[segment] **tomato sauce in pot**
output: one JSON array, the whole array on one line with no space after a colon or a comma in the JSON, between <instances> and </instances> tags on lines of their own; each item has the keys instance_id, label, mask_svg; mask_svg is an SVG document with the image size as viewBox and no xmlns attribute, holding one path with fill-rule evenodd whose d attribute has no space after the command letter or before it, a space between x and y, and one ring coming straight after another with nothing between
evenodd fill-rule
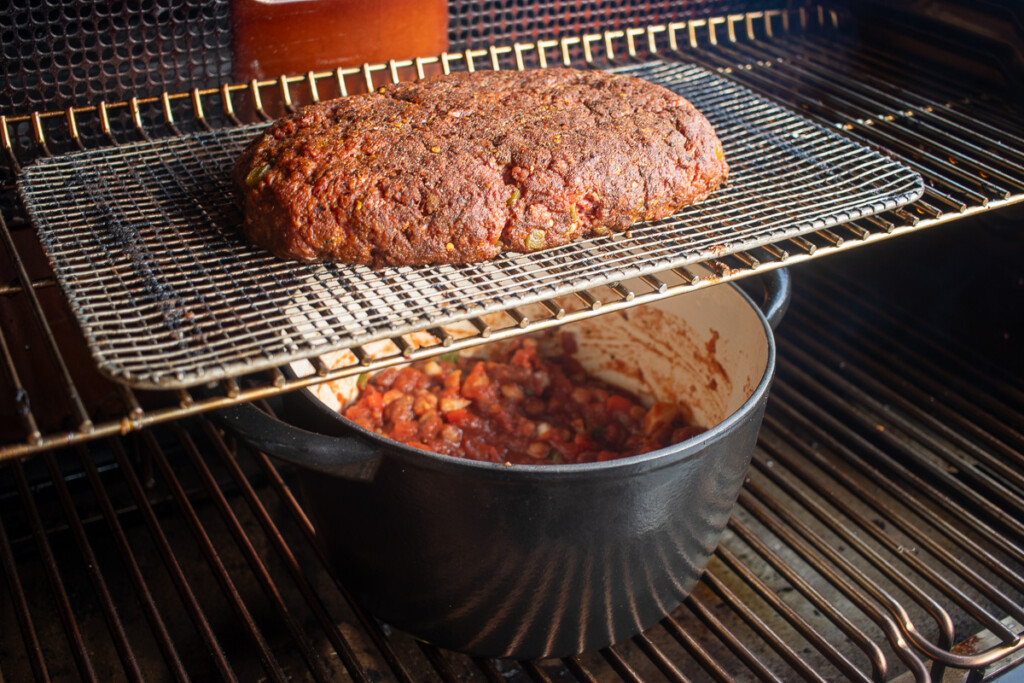
<instances>
[{"instance_id":1,"label":"tomato sauce in pot","mask_svg":"<svg viewBox=\"0 0 1024 683\"><path fill-rule=\"evenodd\" d=\"M492 358L481 359L451 354L359 378L360 396L341 413L349 420L380 435L411 446L456 457L510 464L547 464L603 461L657 450L703 432L703 428L686 423L677 405L658 401L647 407L635 396L588 375L574 357L576 346L571 334L561 333L555 354L542 354L539 342L531 337L514 340Z\"/></svg>"}]
</instances>

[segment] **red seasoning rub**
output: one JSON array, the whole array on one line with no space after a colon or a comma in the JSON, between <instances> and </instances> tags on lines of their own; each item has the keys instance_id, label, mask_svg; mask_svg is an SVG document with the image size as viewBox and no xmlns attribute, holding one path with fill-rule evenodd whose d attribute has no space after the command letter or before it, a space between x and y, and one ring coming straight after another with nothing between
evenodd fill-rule
<instances>
[{"instance_id":1,"label":"red seasoning rub","mask_svg":"<svg viewBox=\"0 0 1024 683\"><path fill-rule=\"evenodd\" d=\"M624 230L637 221L662 219L705 197L723 183L728 171L722 147L709 122L685 99L660 86L636 78L597 71L548 70L459 73L388 85L370 94L356 95L313 105L280 120L249 145L236 163L233 178L245 212L243 231L250 241L283 258L386 266L471 262L490 259L505 251L532 252L568 243L580 237Z\"/></svg>"},{"instance_id":2,"label":"red seasoning rub","mask_svg":"<svg viewBox=\"0 0 1024 683\"><path fill-rule=\"evenodd\" d=\"M703 429L686 424L676 405L658 402L646 408L636 397L587 375L574 358L575 344L570 334L561 335L561 355L549 358L540 355L538 341L529 338L514 341L497 356L488 360L458 357L421 361L400 369L392 368L359 380L361 391L359 398L342 412L346 419L388 438L429 451L475 460L516 464L549 464L603 461L653 451L702 433Z\"/></svg>"}]
</instances>

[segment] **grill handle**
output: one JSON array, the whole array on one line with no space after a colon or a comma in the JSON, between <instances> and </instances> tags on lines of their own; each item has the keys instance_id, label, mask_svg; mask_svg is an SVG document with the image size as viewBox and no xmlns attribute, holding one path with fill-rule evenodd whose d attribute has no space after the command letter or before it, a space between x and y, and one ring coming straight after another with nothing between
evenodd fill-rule
<instances>
[{"instance_id":1,"label":"grill handle","mask_svg":"<svg viewBox=\"0 0 1024 683\"><path fill-rule=\"evenodd\" d=\"M349 479L367 481L372 479L379 463L380 450L371 444L356 437L326 435L308 431L281 421L247 402L216 411L214 415L223 427L232 431L254 448L282 459L298 466Z\"/></svg>"}]
</instances>

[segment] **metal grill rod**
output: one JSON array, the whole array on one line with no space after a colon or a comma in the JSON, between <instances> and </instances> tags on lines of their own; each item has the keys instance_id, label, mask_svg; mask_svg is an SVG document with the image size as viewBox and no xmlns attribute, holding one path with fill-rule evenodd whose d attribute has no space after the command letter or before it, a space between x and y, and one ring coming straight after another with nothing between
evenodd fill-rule
<instances>
[{"instance_id":1,"label":"metal grill rod","mask_svg":"<svg viewBox=\"0 0 1024 683\"><path fill-rule=\"evenodd\" d=\"M775 81L758 72L741 69L735 69L733 61L719 56L714 52L704 49L691 52L679 53L686 58L695 59L711 68L723 69L743 84L768 97L777 99ZM989 203L987 198L974 192L955 181L943 176L937 177L928 173L928 169L911 159L901 159L907 164L925 176L949 189L958 191L984 207ZM833 113L830 108L786 89L785 96L791 99L799 99L804 108L803 114L827 127L832 127L832 122L829 116ZM961 213L967 211L968 205L936 190L932 185L925 188L926 196L939 200Z\"/></svg>"},{"instance_id":2,"label":"metal grill rod","mask_svg":"<svg viewBox=\"0 0 1024 683\"><path fill-rule=\"evenodd\" d=\"M878 603L890 603L894 601L863 576L858 577L855 569L850 567L810 530L762 490L757 491L762 495L755 497L751 492L750 483L740 494L740 505L813 567L860 610L867 615L880 627L899 658L908 666L918 680L928 680L928 673L924 663L903 637L899 623L868 600L869 596ZM861 594L850 585L843 576L853 577L859 588L865 591ZM820 555L811 550L813 545ZM802 529L799 534L793 529ZM820 542L812 543L812 539Z\"/></svg>"},{"instance_id":3,"label":"metal grill rod","mask_svg":"<svg viewBox=\"0 0 1024 683\"><path fill-rule=\"evenodd\" d=\"M196 472L197 472L221 517L263 591L291 635L293 640L307 664L309 672L315 680L326 681L332 678L319 654L313 649L286 605L266 566L243 529L225 496L217 484L190 436L185 432L180 423L175 423L175 432ZM354 666L351 659L345 662L353 679L367 682L358 666Z\"/></svg>"},{"instance_id":4,"label":"metal grill rod","mask_svg":"<svg viewBox=\"0 0 1024 683\"><path fill-rule=\"evenodd\" d=\"M641 633L633 638L632 641L655 665L665 678L676 683L689 683L689 680L679 669L645 634Z\"/></svg>"},{"instance_id":5,"label":"metal grill rod","mask_svg":"<svg viewBox=\"0 0 1024 683\"><path fill-rule=\"evenodd\" d=\"M213 661L222 679L228 681L238 680L192 588L187 579L167 537L163 531L145 493L144 488L129 460L119 440L110 438L109 443L123 477L128 485L133 499L144 520L145 524L176 590L184 605L189 617L206 646L206 650Z\"/></svg>"},{"instance_id":6,"label":"metal grill rod","mask_svg":"<svg viewBox=\"0 0 1024 683\"><path fill-rule=\"evenodd\" d=\"M959 499L969 501L978 508L986 511L990 516L1009 528L1016 534L1024 536L1024 522L1018 520L1011 514L1013 508L1021 509L1019 497L1008 491L1002 483L993 481L990 476L977 472L976 468L969 466L964 467L963 474L977 482L983 482L988 490L984 492L976 491L966 483L952 476L948 470L933 462L914 449L905 449L906 457L914 466L917 471L925 472L936 479L944 482L945 486L954 491ZM847 427L851 424L858 424L865 429L874 429L877 433L877 438L893 448L899 448L900 442L886 430L877 428L877 424L871 416L866 416L855 410L841 397L829 395L828 400L833 408L833 412L848 418ZM780 366L792 371L802 382L813 383L809 375L802 370L796 370L788 359L780 361ZM997 504L998 498L1002 498L1010 510ZM945 449L939 449L938 453L948 459ZM792 355L797 356L800 352L794 350Z\"/></svg>"},{"instance_id":7,"label":"metal grill rod","mask_svg":"<svg viewBox=\"0 0 1024 683\"><path fill-rule=\"evenodd\" d=\"M416 642L419 648L434 667L435 672L447 683L460 683L458 676L440 651L426 643Z\"/></svg>"},{"instance_id":8,"label":"metal grill rod","mask_svg":"<svg viewBox=\"0 0 1024 683\"><path fill-rule=\"evenodd\" d=\"M32 446L38 446L42 440L42 435L40 431L30 404L29 394L22 382L12 356L2 328L0 328L0 355L3 359L3 367L11 383L15 401L17 414L25 430L27 443Z\"/></svg>"},{"instance_id":9,"label":"metal grill rod","mask_svg":"<svg viewBox=\"0 0 1024 683\"><path fill-rule=\"evenodd\" d=\"M1019 436L1003 423L994 421L991 417L977 409L975 403L980 402L978 397L972 396L971 400L965 399L961 394L947 392L948 384L944 383L943 374L929 374L929 368L918 369L914 368L912 362L900 370L911 376L919 373L927 377L918 385L931 395L955 404L953 410L961 411L963 415L972 416L973 421L993 423L991 429L1000 429L1008 433L1010 437ZM1005 541L999 545L1008 547L1019 562L1023 556L1021 548ZM1021 526L1017 520L1010 520L1003 518L1004 523L1009 523L1016 527ZM1019 464L1021 459L1021 454L1017 453L1013 459ZM995 442L1000 444L1009 439L1005 438ZM939 478L943 480L943 473L939 472ZM884 340L885 336L881 335L876 338ZM992 506L987 506L990 512ZM996 518L1000 517L996 511ZM937 373L942 372L936 369Z\"/></svg>"},{"instance_id":10,"label":"metal grill rod","mask_svg":"<svg viewBox=\"0 0 1024 683\"><path fill-rule=\"evenodd\" d=\"M990 362L961 347L951 349L934 338L922 334L912 325L905 325L871 302L861 302L871 315L860 324L878 335L878 348L899 348L900 344L890 331L895 328L927 351L927 357L920 355L913 357L907 368L909 374L907 381L950 403L959 411L981 426L984 432L997 435L1014 449L1016 463L1024 465L1024 416L1013 407L1024 405L1024 387L1020 378L1009 376L998 367L993 367ZM850 281L834 282L819 280L820 288L801 293L817 302L832 294L855 291ZM843 310L850 310L841 297L834 299L834 304ZM843 318L837 316L836 323L849 330ZM876 357L880 354L869 348L864 351ZM880 357L879 362L886 363L885 357ZM970 394L972 400L963 399ZM991 372L983 371L987 366Z\"/></svg>"},{"instance_id":11,"label":"metal grill rod","mask_svg":"<svg viewBox=\"0 0 1024 683\"><path fill-rule=\"evenodd\" d=\"M895 565L880 554L855 531L841 522L822 505L813 500L799 487L787 480L772 466L767 465L763 458L757 457L754 464L759 473L814 515L815 519L824 520L827 527L883 572L889 580L927 609L941 629L942 648L947 649L952 645L954 630L948 611L940 607L938 601L928 596ZM822 496L860 529L878 542L880 546L938 588L955 604L968 611L973 610L979 620L1005 640L1012 642L1016 635L1003 626L999 619L973 601L962 591L940 578L938 572L918 557L906 552L903 546L846 504L829 489L821 490L815 489L816 493ZM1005 599L999 602L1008 604L1011 611L1018 611L1011 601ZM1000 601L998 592L990 585L994 600ZM960 566L961 574L969 574ZM779 454L774 451L768 450L774 456ZM975 575L979 584L983 582Z\"/></svg>"},{"instance_id":12,"label":"metal grill rod","mask_svg":"<svg viewBox=\"0 0 1024 683\"><path fill-rule=\"evenodd\" d=\"M858 60L867 64L876 75L866 74L867 80L879 88L894 89L892 83L886 81L885 77L893 77L895 82L910 82L914 87L898 88L898 97L914 102L912 111L917 115L928 117L934 106L934 98L941 98L943 102L934 107L944 115L955 119L974 136L983 135L986 143L1024 160L1019 148L1008 147L1007 140L1016 144L1024 142L1020 120L1006 117L1006 109L994 109L986 100L987 93L971 92L971 83L959 79L951 80L948 72L938 71L922 60L918 62L913 70L901 71L899 59L870 43L861 43L837 31L834 37L837 47L845 50L848 54L856 52ZM967 104L975 111L983 112L985 120L977 121L975 116L957 108ZM928 96L919 95L921 91L932 94Z\"/></svg>"},{"instance_id":13,"label":"metal grill rod","mask_svg":"<svg viewBox=\"0 0 1024 683\"><path fill-rule=\"evenodd\" d=\"M821 440L831 449L844 455L850 463L855 465L878 485L884 488L897 499L906 498L909 491L916 491L953 513L978 536L1006 552L1015 561L1024 563L1024 553L1008 539L974 517L958 502L948 496L901 464L887 459L884 453L857 433L845 427L841 421L819 407L817 403L803 397L783 383L778 397L779 409L785 412L787 417L803 427L812 428L816 425L823 425ZM868 453L874 461L883 463L907 485L900 486L864 461L857 453ZM825 425L837 435L841 435L842 439L824 430ZM984 556L985 551L979 548L978 553ZM956 537L956 531L950 531L950 535ZM909 499L914 500L915 496L911 494Z\"/></svg>"},{"instance_id":14,"label":"metal grill rod","mask_svg":"<svg viewBox=\"0 0 1024 683\"><path fill-rule=\"evenodd\" d=\"M600 651L601 656L609 663L612 668L622 679L628 683L643 683L637 672L612 648L605 648Z\"/></svg>"},{"instance_id":15,"label":"metal grill rod","mask_svg":"<svg viewBox=\"0 0 1024 683\"><path fill-rule=\"evenodd\" d=\"M991 177L1019 192L1024 190L1024 183L1000 170L990 166L988 161L968 157L968 163L975 171L970 174L945 160L958 153L947 146L953 140L940 130L933 130L930 136L924 136L901 122L901 117L877 116L878 111L893 111L902 113L905 103L863 83L859 83L830 67L821 65L806 53L799 60L800 71L796 73L797 78L808 78L808 85L830 95L827 108L847 127L877 137L883 141L886 148L896 150L911 156L922 156L920 144L934 149L945 157L929 152L922 155L934 165L982 188L1003 199L1010 197L1011 191L987 181L986 177ZM792 59L792 54L781 50L776 46L762 43L735 46L737 51L762 59L772 58L781 62ZM1016 171L1008 162L972 145L969 153ZM880 133L881 129L894 131L900 137ZM795 85L799 85L799 80L786 78ZM839 108L845 109L850 113L840 114ZM903 142L904 137L913 142Z\"/></svg>"},{"instance_id":16,"label":"metal grill rod","mask_svg":"<svg viewBox=\"0 0 1024 683\"><path fill-rule=\"evenodd\" d=\"M91 455L84 447L78 447L79 459L96 497L108 529L114 539L121 557L122 563L128 572L130 580L163 655L165 661L175 679L184 683L189 678L165 623L160 614L148 585L135 558L118 517Z\"/></svg>"},{"instance_id":17,"label":"metal grill rod","mask_svg":"<svg viewBox=\"0 0 1024 683\"><path fill-rule=\"evenodd\" d=\"M854 510L830 487L819 493L848 518L855 520L858 526L874 538L895 557L899 558L956 604L976 618L1006 643L1011 645L1018 635L1006 628L1000 618L984 608L941 576L938 571L912 553L907 553L905 547ZM930 541L928 535L890 515L886 518L910 537L917 546L926 548L930 553L978 591L1012 616L1020 619L1021 608L1002 592L972 569L957 560L948 552ZM820 505L809 505L805 496L794 494L794 485L784 481L777 472L772 471L772 481L807 507L813 507L816 513L827 514ZM803 473L793 467L794 463L777 450L769 450L773 456L786 463L788 468L805 484L812 484ZM758 463L763 474L768 470L763 463Z\"/></svg>"},{"instance_id":18,"label":"metal grill rod","mask_svg":"<svg viewBox=\"0 0 1024 683\"><path fill-rule=\"evenodd\" d=\"M687 607L721 641L722 641L739 660L762 681L771 681L777 683L783 683L751 650L737 635L729 630L714 613L696 594L691 593L684 602Z\"/></svg>"},{"instance_id":19,"label":"metal grill rod","mask_svg":"<svg viewBox=\"0 0 1024 683\"><path fill-rule=\"evenodd\" d=\"M539 683L554 683L551 677L542 669L532 662L524 662L523 667L533 680ZM584 678L580 680L592 680L597 681L591 675L584 670L583 671Z\"/></svg>"},{"instance_id":20,"label":"metal grill rod","mask_svg":"<svg viewBox=\"0 0 1024 683\"><path fill-rule=\"evenodd\" d=\"M354 677L361 679L363 675L354 652L329 615L325 606L303 572L297 559L243 472L219 433L210 422L204 420L202 424L204 433L213 445L222 465L229 473L245 499L251 511L257 518L266 536L271 542L318 621L330 640L339 658ZM394 671L403 680L409 680L408 675L400 666ZM204 478L214 481L207 473ZM199 467L201 463L196 461L195 466Z\"/></svg>"},{"instance_id":21,"label":"metal grill rod","mask_svg":"<svg viewBox=\"0 0 1024 683\"><path fill-rule=\"evenodd\" d=\"M947 74L928 77L934 80L923 80L919 62L914 69L902 71L895 67L892 55L886 57L868 56L877 49L868 44L852 43L843 33L836 33L831 43L833 50L827 50L813 37L806 34L792 34L786 39L794 49L788 53L782 52L768 41L757 39L744 44L736 43L732 47L749 55L762 64L781 63L799 63L810 78L807 83L847 95L857 91L854 100L871 108L872 103L881 103L874 113L891 112L897 117L910 115L923 121L943 121L940 113L961 116L946 103L965 101L969 96L961 82L941 102L933 98L944 96L940 91L950 80ZM846 65L867 62L867 69L854 66L853 72L859 74L857 79L849 78L849 72L835 71L846 59ZM902 85L893 85L897 80L902 83L909 77L918 79L918 87L929 94L923 95ZM817 74L829 79L834 71L837 81L814 80L812 75ZM997 132L1001 139L1007 132L984 124L982 128ZM984 137L978 128L965 126L975 136ZM879 76L886 74L894 79L890 82ZM1003 151L1020 154L1006 146ZM863 120L878 120L873 114ZM1000 145L996 140L990 140L993 144ZM881 120L891 120L888 115Z\"/></svg>"},{"instance_id":22,"label":"metal grill rod","mask_svg":"<svg viewBox=\"0 0 1024 683\"><path fill-rule=\"evenodd\" d=\"M802 441L774 417L767 416L764 424L775 439L782 439L785 443L834 480L841 481L850 490L846 492L865 502L870 508L883 512L890 523L896 526L950 568L962 575L978 575L940 546L930 533L921 530L910 522L904 514L898 514L880 497L871 493L856 482L848 478L832 464ZM1003 562L995 558L972 539L943 519L933 518L928 521L937 531L995 574L1019 590L1024 590L1024 578L1015 573ZM850 462L890 495L900 493L911 511L925 509L924 504L914 494L894 486L874 469L861 462ZM766 439L765 449L774 457L785 463L790 470L798 469L793 459L785 454L774 442ZM978 590L988 590L986 581L978 579ZM1019 606L1011 602L1008 609L1019 610ZM801 479L808 480L809 475L801 475Z\"/></svg>"},{"instance_id":23,"label":"metal grill rod","mask_svg":"<svg viewBox=\"0 0 1024 683\"><path fill-rule=\"evenodd\" d=\"M21 463L14 463L11 468L12 475L15 482L25 511L35 544L43 566L71 652L77 670L82 679L88 681L98 681L96 674L66 591L37 507L33 497Z\"/></svg>"},{"instance_id":24,"label":"metal grill rod","mask_svg":"<svg viewBox=\"0 0 1024 683\"><path fill-rule=\"evenodd\" d=\"M486 680L492 683L507 683L490 660L479 658L473 658L473 662L476 666L483 674Z\"/></svg>"},{"instance_id":25,"label":"metal grill rod","mask_svg":"<svg viewBox=\"0 0 1024 683\"><path fill-rule=\"evenodd\" d=\"M870 661L873 681L883 681L887 679L888 663L880 648L841 611L830 602L799 573L790 566L749 527L733 517L728 524L730 530L761 557L820 612L824 615L861 649ZM792 611L768 588L757 574L741 565L738 558L723 544L716 551L731 570L743 576L747 583L756 586L759 594L774 605L778 603L777 609L793 623L804 637L815 644L820 638L796 612L792 618L788 613ZM819 647L821 651L826 652L837 667L853 679L863 677L861 673L848 671L850 664L841 654Z\"/></svg>"},{"instance_id":26,"label":"metal grill rod","mask_svg":"<svg viewBox=\"0 0 1024 683\"><path fill-rule=\"evenodd\" d=\"M270 648L250 611L246 606L236 586L211 540L208 533L200 521L192 504L163 454L162 450L150 432L142 432L142 437L150 451L158 456L153 458L161 476L172 495L188 525L214 576L220 586L232 609L244 627L244 631L255 647L258 656L269 678L284 683L287 677Z\"/></svg>"},{"instance_id":27,"label":"metal grill rod","mask_svg":"<svg viewBox=\"0 0 1024 683\"><path fill-rule=\"evenodd\" d=\"M135 681L143 681L143 676L128 640L124 627L114 607L114 603L88 539L81 519L74 506L66 483L60 472L52 453L48 453L43 456L43 460L53 482L72 536L79 553L84 562L88 575L116 649L128 678Z\"/></svg>"},{"instance_id":28,"label":"metal grill rod","mask_svg":"<svg viewBox=\"0 0 1024 683\"><path fill-rule=\"evenodd\" d=\"M898 88L870 73L862 73L860 82L850 79L842 70L834 55L823 49L821 45L802 36L795 36L793 41L803 60L811 60L829 78L843 85L841 92L864 92L866 96L857 95L860 100L877 100L880 105L879 111L894 111L911 117L915 125L950 144L961 148L963 153L978 155L1010 172L1019 171L1019 164L1024 162L1024 152L1005 144L1008 139L1024 147L1024 139L1011 135L1003 128L996 139L985 134L986 124L975 120L963 121L963 115L942 102L924 97L904 88ZM927 146L933 138L924 135L921 140ZM887 71L892 67L891 60L883 68ZM776 52L775 46L761 46ZM879 119L876 115L872 120L886 120L885 115ZM1003 157L1010 157L1014 162L1007 162ZM999 149L998 154L988 148ZM953 101L962 101L962 95ZM779 54L779 58L786 59L785 55Z\"/></svg>"},{"instance_id":29,"label":"metal grill rod","mask_svg":"<svg viewBox=\"0 0 1024 683\"><path fill-rule=\"evenodd\" d=\"M50 681L49 676L38 635L30 613L25 591L20 579L11 548L4 522L0 518L0 566L3 570L11 599L13 603L15 615L25 647L25 653L36 681Z\"/></svg>"},{"instance_id":30,"label":"metal grill rod","mask_svg":"<svg viewBox=\"0 0 1024 683\"><path fill-rule=\"evenodd\" d=\"M695 53L680 53L684 57L694 58L711 68L717 67L731 70L730 75L743 84L772 99L779 99L779 79L787 78L773 68L773 78L769 78L756 70L734 69L735 52L732 59L721 56L717 52L730 53L726 47L713 52L703 48ZM833 118L840 118L849 125L859 129L868 129L851 118L841 116L833 109L790 89L784 89L785 97L800 104L804 115L825 126L834 128ZM960 193L979 206L987 207L991 199L967 187L963 183L948 176L930 173L930 167L916 160L917 154L912 157L901 157L902 162L948 190ZM961 212L966 210L967 205L938 192L933 186L926 186L926 195L939 198L950 203ZM934 160L936 166L953 175L961 176L960 170L943 161L925 153L924 158ZM1000 188L996 193L1000 199L1005 199L1010 195ZM973 182L969 179L960 178L965 182ZM899 142L894 139L889 142Z\"/></svg>"},{"instance_id":31,"label":"metal grill rod","mask_svg":"<svg viewBox=\"0 0 1024 683\"><path fill-rule=\"evenodd\" d=\"M983 484L1004 500L1009 507L1015 508L1024 516L1024 502L1011 486L1024 491L1024 474L1012 467L1013 451L1000 441L988 444L998 450L1000 454L991 453L951 428L875 378L855 365L846 364L842 368L843 374L867 386L872 395L868 395L865 390L851 388L848 393L862 403L871 406L879 413L885 412L885 405L895 405L916 416L919 423L937 431L950 441L942 441L915 424L905 421L900 424L903 431L945 458L960 472L979 484ZM800 335L800 344L786 344L787 353L805 366L813 364L806 350L813 350L819 358L831 358L834 364L842 361L830 350L825 348L809 335ZM817 363L815 373L837 379L839 375L821 363ZM864 360L868 367L875 370L875 376L884 376L884 369L868 360ZM801 316L801 326L810 331L818 327ZM922 391L919 398L926 401L928 396ZM1010 456L1012 461L1007 462L999 455ZM948 447L954 444L961 452ZM999 476L994 477L986 469Z\"/></svg>"},{"instance_id":32,"label":"metal grill rod","mask_svg":"<svg viewBox=\"0 0 1024 683\"><path fill-rule=\"evenodd\" d=\"M676 619L670 616L661 621L660 625L681 645L688 654L698 662L704 671L713 679L719 683L731 683L732 679L726 669L716 660L702 643L691 634L682 628Z\"/></svg>"},{"instance_id":33,"label":"metal grill rod","mask_svg":"<svg viewBox=\"0 0 1024 683\"><path fill-rule=\"evenodd\" d=\"M916 426L921 425L936 433L997 474L1009 484L1024 491L1023 455L995 436L981 429L961 413L939 402L930 401L932 394L917 386L900 382L898 390L874 378L886 375L886 368L857 349L848 349L844 356L856 362L843 365L843 373L869 388L871 393L890 405L896 406L905 414L912 416L916 424L907 422L907 428L916 438L935 441ZM827 358L834 367L843 361L834 351L820 344L814 334L823 331L820 324L801 315L798 324L810 334L801 335L801 344L821 358ZM927 410L921 407L927 405Z\"/></svg>"},{"instance_id":34,"label":"metal grill rod","mask_svg":"<svg viewBox=\"0 0 1024 683\"><path fill-rule=\"evenodd\" d=\"M827 529L853 548L887 579L926 611L933 620L939 631L939 648L935 648L920 632L903 604L887 590L883 589L863 570L857 567L843 556L818 532L788 509L783 509L778 500L759 484L749 482L747 490L805 540L889 612L897 621L902 631L910 637L912 644L929 653L943 651L952 646L954 626L947 610L904 576L886 559L875 550L861 541L843 524L834 518L822 517ZM804 498L798 502L809 506L809 501Z\"/></svg>"},{"instance_id":35,"label":"metal grill rod","mask_svg":"<svg viewBox=\"0 0 1024 683\"><path fill-rule=\"evenodd\" d=\"M703 50L699 53L705 61L710 60L714 65L724 69L747 85L770 96L774 90L774 81L760 74L753 74L748 70L734 69L731 61L717 56L708 50ZM951 206L955 211L964 212L968 208L966 204L958 201L929 187L926 191L928 195ZM983 204L988 201L985 197L978 195L967 188L947 178L939 178L940 181L960 190ZM816 103L805 101L805 104L821 111L826 115L821 122L830 127L831 121L827 116L832 110ZM934 210L934 218L942 213ZM786 97L792 97L792 93L786 91ZM756 79L754 84L750 83L750 78ZM761 88L757 83L763 85L769 89ZM694 53L685 53L692 58ZM777 68L774 73L778 74Z\"/></svg>"},{"instance_id":36,"label":"metal grill rod","mask_svg":"<svg viewBox=\"0 0 1024 683\"><path fill-rule=\"evenodd\" d=\"M254 457L261 470L307 541L314 550L320 562L321 567L327 572L336 588L340 591L349 607L356 615L359 621L367 631L395 674L403 681L413 681L412 677L401 662L380 630L380 626L356 604L338 578L316 537L314 528L296 498L266 454L255 450Z\"/></svg>"},{"instance_id":37,"label":"metal grill rod","mask_svg":"<svg viewBox=\"0 0 1024 683\"><path fill-rule=\"evenodd\" d=\"M715 572L705 572L702 578L703 582L750 627L756 631L794 670L803 680L825 682L825 678L811 668L799 655L794 648L783 640L776 631L769 627L744 601L728 588L726 584L716 576Z\"/></svg>"},{"instance_id":38,"label":"metal grill rod","mask_svg":"<svg viewBox=\"0 0 1024 683\"><path fill-rule=\"evenodd\" d=\"M786 603L754 572L743 566L738 557L723 544L716 550L716 554L734 574L741 577L747 585L754 589L759 597L767 603L792 626L850 680L870 681L871 680L834 646L810 625L808 621ZM872 642L866 650L873 655L877 655L878 659L872 659L872 671L877 675L880 669L878 660L885 661L877 647ZM758 624L760 631L773 632L771 626L759 620Z\"/></svg>"},{"instance_id":39,"label":"metal grill rod","mask_svg":"<svg viewBox=\"0 0 1024 683\"><path fill-rule=\"evenodd\" d=\"M31 281L31 286L36 289L43 289L53 287L57 285L56 279L52 277L43 277ZM20 284L6 284L0 286L0 296L8 296L20 293L24 290Z\"/></svg>"},{"instance_id":40,"label":"metal grill rod","mask_svg":"<svg viewBox=\"0 0 1024 683\"><path fill-rule=\"evenodd\" d=\"M808 425L821 425L816 431L816 437L835 451L851 457L851 462L857 462L857 456L844 446L837 435L841 435L844 442L857 442L858 450L871 451L875 449L855 433L844 427L841 422L822 410L818 409L818 404L790 390L788 385L783 384L778 387L774 401L785 409L789 416L795 420L805 420ZM930 656L954 665L967 668L995 660L1024 645L1024 640L1018 639L1007 648L999 648L975 657L964 657L949 654L931 647L928 643L915 639L915 644L926 648ZM923 482L918 490L927 490L931 499L946 504L974 528L980 528L994 538L994 542L1007 544L1005 537L1000 537L953 502ZM915 476L896 463L890 461L889 466L910 480L909 484L916 485ZM899 493L906 497L906 489L898 488ZM884 454L878 453L878 457L885 460ZM789 403L794 404L792 408L787 407Z\"/></svg>"},{"instance_id":41,"label":"metal grill rod","mask_svg":"<svg viewBox=\"0 0 1024 683\"><path fill-rule=\"evenodd\" d=\"M28 299L34 319L44 339L46 348L58 372L58 376L77 422L77 428L80 433L89 434L93 429L93 424L89 417L65 362L48 321L15 245L4 216L0 212L0 239L6 250L24 294Z\"/></svg>"}]
</instances>

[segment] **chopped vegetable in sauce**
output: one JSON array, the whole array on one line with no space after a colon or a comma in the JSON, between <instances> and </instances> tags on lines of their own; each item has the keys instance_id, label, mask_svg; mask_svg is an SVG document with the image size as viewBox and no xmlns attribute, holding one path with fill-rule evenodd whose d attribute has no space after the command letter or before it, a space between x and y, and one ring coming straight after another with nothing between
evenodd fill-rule
<instances>
[{"instance_id":1,"label":"chopped vegetable in sauce","mask_svg":"<svg viewBox=\"0 0 1024 683\"><path fill-rule=\"evenodd\" d=\"M532 229L530 232L526 240L526 248L532 251L544 249L546 245L546 235L544 231L539 229Z\"/></svg>"},{"instance_id":2,"label":"chopped vegetable in sauce","mask_svg":"<svg viewBox=\"0 0 1024 683\"><path fill-rule=\"evenodd\" d=\"M560 355L542 357L537 339L516 339L492 359L478 359L451 354L398 368L389 368L369 378L356 401L343 410L344 417L383 436L428 451L477 460L517 464L550 464L603 461L652 451L685 440L705 430L686 423L677 406L659 401L646 408L638 398L587 375L575 358L575 341L569 333L561 333Z\"/></svg>"}]
</instances>

